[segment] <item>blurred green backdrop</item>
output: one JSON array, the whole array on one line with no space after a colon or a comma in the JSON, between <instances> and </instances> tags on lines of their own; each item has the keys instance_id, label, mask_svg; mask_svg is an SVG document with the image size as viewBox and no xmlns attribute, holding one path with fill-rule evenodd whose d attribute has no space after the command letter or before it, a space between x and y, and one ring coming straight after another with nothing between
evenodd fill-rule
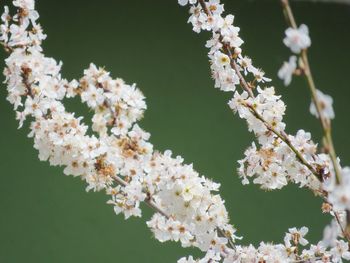
<instances>
[{"instance_id":1,"label":"blurred green backdrop","mask_svg":"<svg viewBox=\"0 0 350 263\"><path fill-rule=\"evenodd\" d=\"M245 123L233 115L226 104L230 96L213 88L204 44L209 34L195 35L187 23L188 9L179 7L176 0L129 1L89 0L38 0L37 7L41 16L40 21L49 37L44 45L46 54L64 62L63 72L66 79L79 78L90 61L105 67L116 77L122 77L129 83L136 82L147 97L148 109L141 126L152 134L151 141L158 150L172 149L175 154L183 156L188 164L193 162L199 172L222 184L221 193L225 200L233 222L244 237L242 244L257 243L261 241L280 241L288 227L305 225L311 228L309 237L313 242L321 238L324 225L331 219L320 212L320 202L310 192L291 186L279 191L265 193L252 185L243 187L236 173L237 162L253 138L247 131ZM1 162L0 181L0 262L8 263L27 262L45 263L108 262L174 262L181 257L190 253L200 255L197 250L184 249L173 243L161 244L153 238L145 223L152 213L145 207L145 218L125 221L121 216L115 216L112 207L105 204L107 197L102 193L86 193L82 181L63 176L62 169L49 167L47 163L39 162L31 140L26 137L27 129L17 130L15 115L7 101L5 87L2 83L0 93L1 104L0 157ZM313 43L310 52L311 63L318 87L335 98L336 118L334 122L335 144L343 164L350 164L349 112L350 87L348 83L350 34L350 7L341 5L298 3L294 5L297 20L309 25ZM227 0L226 10L235 14L237 23L241 28L241 34L245 41L244 51L275 80L276 73L282 62L289 57L289 51L282 44L285 26L284 21L278 1L267 1ZM318 122L308 112L310 98L303 79L293 80L291 87L284 88L278 79L273 82L288 105L286 120L288 132L295 133L299 127L312 132L315 140L319 140L321 134ZM80 106L79 101L70 101L68 108L86 116L86 108ZM9 4L8 0L2 0L0 5ZM2 62L6 54L1 52L0 57Z\"/></svg>"}]
</instances>

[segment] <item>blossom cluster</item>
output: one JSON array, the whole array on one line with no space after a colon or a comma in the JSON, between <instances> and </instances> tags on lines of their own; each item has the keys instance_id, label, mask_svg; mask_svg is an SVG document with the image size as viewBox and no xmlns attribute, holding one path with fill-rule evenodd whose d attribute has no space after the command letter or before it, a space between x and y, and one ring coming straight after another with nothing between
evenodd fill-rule
<instances>
[{"instance_id":1,"label":"blossom cluster","mask_svg":"<svg viewBox=\"0 0 350 263\"><path fill-rule=\"evenodd\" d=\"M215 81L215 87L225 91L230 91L234 93L229 105L239 116L247 121L249 130L254 132L260 145L252 144L245 153L246 157L240 161L239 172L245 184L249 183L248 178L255 178L253 182L259 184L265 189L280 189L290 181L309 188L318 194L323 193L330 178L334 178L334 169L328 154L318 153L317 145L311 139L311 134L300 129L295 136L286 134L283 119L286 107L280 96L276 96L274 87L263 87L264 83L271 81L264 76L263 71L254 67L250 58L243 56L241 46L244 42L239 36L239 28L233 25L233 15L228 15L222 18L223 6L219 1L200 1L192 5L190 11L191 15L189 21L193 26L195 32L206 30L212 32L212 37L205 46L210 49L208 53L213 77ZM299 53L309 47L311 43L308 33L307 26L303 25L298 29L287 28L284 42L292 51ZM331 97L317 90L317 92L322 108L322 114L329 119L334 118L334 114ZM311 114L319 115L313 102L310 107ZM245 90L241 93L235 88L243 83ZM292 57L292 62L296 64L296 57ZM244 77L251 77L251 81L246 81ZM328 192L333 191L327 187ZM253 95L255 90L258 95ZM325 181L323 186L321 181Z\"/></svg>"},{"instance_id":2,"label":"blossom cluster","mask_svg":"<svg viewBox=\"0 0 350 263\"><path fill-rule=\"evenodd\" d=\"M141 217L140 203L145 202L155 209L155 214L147 224L154 233L156 238L162 242L169 240L179 241L184 246L195 246L204 251L210 250L219 253L235 239L235 229L229 223L229 218L223 201L217 193L219 185L200 175L179 156L173 158L171 151L159 152L153 150L153 145L149 142L150 134L144 131L138 126L137 121L141 119L146 108L145 98L135 84L129 86L121 79L113 79L108 72L91 64L80 79L69 81L61 77L62 63L57 63L54 59L46 57L42 52L41 42L46 38L37 22L38 14L34 8L35 4L33 0L12 2L18 9L16 14L12 17L7 6L3 15L0 38L9 55L6 61L5 74L9 101L14 107L21 127L27 118L30 122L30 135L34 140L34 147L38 150L40 160L47 161L54 166L63 166L65 174L79 177L87 183L86 190L105 191L116 214L123 213L126 219L132 216ZM84 125L83 118L66 111L64 99L78 96L93 112L92 126Z\"/></svg>"},{"instance_id":3,"label":"blossom cluster","mask_svg":"<svg viewBox=\"0 0 350 263\"><path fill-rule=\"evenodd\" d=\"M246 158L240 161L241 166L239 170L244 183L248 183L247 178L252 177L257 177L254 181L267 189L274 189L283 187L289 181L297 182L316 191L320 191L320 184L316 182L315 173L304 165L309 163L311 167L322 167L323 172L318 176L323 177L326 171L332 170L328 163L327 156L316 154L317 146L312 142L310 133L301 130L294 136L285 134L286 125L283 120L286 108L285 104L275 92L275 88L271 86L264 86L271 80L265 76L263 71L254 66L250 58L242 55L242 47L243 41L239 35L240 29L233 25L234 18L231 14L222 18L223 6L218 0L212 0L207 2L201 1L191 6L190 11L191 15L189 21L193 26L195 32L206 30L212 32L212 37L205 46L209 48L208 52L213 77L215 81L215 87L223 91L233 91L233 97L228 103L231 109L248 122L248 129L254 133L258 139L259 147L254 144L246 153ZM247 83L242 92L236 88L243 82ZM299 162L302 157L303 161Z\"/></svg>"},{"instance_id":4,"label":"blossom cluster","mask_svg":"<svg viewBox=\"0 0 350 263\"><path fill-rule=\"evenodd\" d=\"M248 178L254 178L253 183L261 185L263 189L269 190L280 189L288 184L288 180L298 184L302 187L306 186L316 192L321 191L321 183L307 168L300 163L295 161L292 150L280 139L276 139L272 142L264 145L258 150L254 141L251 147L248 148L245 153L245 158L239 161L240 166L239 169L243 184L248 184L249 182ZM289 136L289 139L296 149L301 150L308 161L313 162L313 158L317 158L318 164L322 164L324 168L329 166L329 161L326 155L316 155L316 146L311 140L311 135L302 130L299 130L296 136Z\"/></svg>"}]
</instances>

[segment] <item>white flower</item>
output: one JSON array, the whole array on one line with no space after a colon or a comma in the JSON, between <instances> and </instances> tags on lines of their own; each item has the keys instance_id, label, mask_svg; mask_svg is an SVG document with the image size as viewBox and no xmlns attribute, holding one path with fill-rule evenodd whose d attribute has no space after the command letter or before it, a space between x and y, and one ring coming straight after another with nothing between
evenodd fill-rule
<instances>
[{"instance_id":1,"label":"white flower","mask_svg":"<svg viewBox=\"0 0 350 263\"><path fill-rule=\"evenodd\" d=\"M226 35L230 34L230 33L232 29L234 20L234 16L230 14L226 16L221 20L220 29L221 27L221 34L225 36ZM237 29L236 33L238 34L239 29L237 28L235 29Z\"/></svg>"},{"instance_id":2,"label":"white flower","mask_svg":"<svg viewBox=\"0 0 350 263\"><path fill-rule=\"evenodd\" d=\"M15 0L14 2L13 0L13 5L24 9L33 10L35 6L35 1L33 0Z\"/></svg>"},{"instance_id":3,"label":"white flower","mask_svg":"<svg viewBox=\"0 0 350 263\"><path fill-rule=\"evenodd\" d=\"M214 54L215 60L215 64L218 66L226 66L230 65L230 58L225 54L219 51Z\"/></svg>"},{"instance_id":4,"label":"white flower","mask_svg":"<svg viewBox=\"0 0 350 263\"><path fill-rule=\"evenodd\" d=\"M292 228L289 229L289 233L286 233L284 240L287 247L291 247L292 246L291 241L292 241L294 246L298 245L299 244L303 246L307 245L308 243L308 242L304 237L308 232L308 228L304 226L299 229L295 228L296 227Z\"/></svg>"},{"instance_id":5,"label":"white flower","mask_svg":"<svg viewBox=\"0 0 350 263\"><path fill-rule=\"evenodd\" d=\"M335 247L330 250L332 251L330 251L333 257L333 262L342 262L341 258L345 259L346 260L350 260L349 244L343 240L338 240Z\"/></svg>"},{"instance_id":6,"label":"white flower","mask_svg":"<svg viewBox=\"0 0 350 263\"><path fill-rule=\"evenodd\" d=\"M286 46L290 48L292 52L297 54L301 52L301 50L306 49L311 45L311 40L309 36L309 31L307 26L303 24L297 29L291 28L287 28L285 32L286 36L283 41Z\"/></svg>"},{"instance_id":7,"label":"white flower","mask_svg":"<svg viewBox=\"0 0 350 263\"><path fill-rule=\"evenodd\" d=\"M187 257L189 258L184 257L178 260L177 263L195 263L199 261L194 260L192 256Z\"/></svg>"},{"instance_id":8,"label":"white flower","mask_svg":"<svg viewBox=\"0 0 350 263\"><path fill-rule=\"evenodd\" d=\"M207 2L207 6L209 10L210 10L213 15L221 15L223 13L224 9L223 4L220 4L220 0L210 0Z\"/></svg>"},{"instance_id":9,"label":"white flower","mask_svg":"<svg viewBox=\"0 0 350 263\"><path fill-rule=\"evenodd\" d=\"M330 246L334 247L336 244L337 239L340 234L341 236L341 229L338 223L335 219L333 219L330 224L325 227L323 233L323 237L322 242L326 247L330 247Z\"/></svg>"},{"instance_id":10,"label":"white flower","mask_svg":"<svg viewBox=\"0 0 350 263\"><path fill-rule=\"evenodd\" d=\"M261 184L264 189L280 189L287 185L287 181L286 174L283 168L276 164L271 164L266 172L262 174L255 179L254 178L254 183L259 184Z\"/></svg>"},{"instance_id":11,"label":"white flower","mask_svg":"<svg viewBox=\"0 0 350 263\"><path fill-rule=\"evenodd\" d=\"M284 81L284 85L287 86L291 83L292 77L294 73L297 68L297 57L295 56L290 56L289 60L288 62L284 62L282 66L278 72L278 77L282 80Z\"/></svg>"},{"instance_id":12,"label":"white flower","mask_svg":"<svg viewBox=\"0 0 350 263\"><path fill-rule=\"evenodd\" d=\"M323 116L327 119L333 119L335 118L335 114L333 108L333 98L329 95L323 93L319 90L317 90L317 99L319 102ZM317 110L315 105L313 101L312 101L310 105L310 113L318 118L319 118Z\"/></svg>"},{"instance_id":13,"label":"white flower","mask_svg":"<svg viewBox=\"0 0 350 263\"><path fill-rule=\"evenodd\" d=\"M103 94L103 90L101 88L97 88L91 85L86 91L82 92L81 97L83 102L87 102L88 106L92 108L95 108L100 105L104 102L105 98Z\"/></svg>"},{"instance_id":14,"label":"white flower","mask_svg":"<svg viewBox=\"0 0 350 263\"><path fill-rule=\"evenodd\" d=\"M198 1L196 0L178 0L178 3L182 6L184 6L188 4L189 3L190 4L194 4Z\"/></svg>"},{"instance_id":15,"label":"white flower","mask_svg":"<svg viewBox=\"0 0 350 263\"><path fill-rule=\"evenodd\" d=\"M270 78L264 77L265 73L265 71L264 73L261 69L253 68L255 69L251 72L253 73L255 78L257 81L258 82L262 82L262 83L266 82L270 82L271 80Z\"/></svg>"},{"instance_id":16,"label":"white flower","mask_svg":"<svg viewBox=\"0 0 350 263\"><path fill-rule=\"evenodd\" d=\"M9 9L8 6L5 6L4 8L4 12L1 16L1 20L2 22L0 26L0 41L4 41L2 42L6 43L8 42L9 24L10 17L9 13Z\"/></svg>"},{"instance_id":17,"label":"white flower","mask_svg":"<svg viewBox=\"0 0 350 263\"><path fill-rule=\"evenodd\" d=\"M241 65L244 70L244 74L247 75L249 71L251 73L252 73L256 71L255 67L252 65L252 61L249 57L245 56L243 58L239 58L238 61L240 65Z\"/></svg>"},{"instance_id":18,"label":"white flower","mask_svg":"<svg viewBox=\"0 0 350 263\"><path fill-rule=\"evenodd\" d=\"M334 184L334 182L329 186L327 181L331 180L331 178L324 182L325 185L328 186L329 194L329 198L328 196L329 201L333 206L336 211L349 210L350 210L350 167L344 167L342 170L341 176L342 180L341 184Z\"/></svg>"}]
</instances>

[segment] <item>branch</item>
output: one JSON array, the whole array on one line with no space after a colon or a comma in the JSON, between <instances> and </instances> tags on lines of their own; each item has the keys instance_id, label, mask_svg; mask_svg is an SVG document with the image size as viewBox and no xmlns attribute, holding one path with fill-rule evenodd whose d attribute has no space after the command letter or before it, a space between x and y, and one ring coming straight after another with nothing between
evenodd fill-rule
<instances>
[{"instance_id":1,"label":"branch","mask_svg":"<svg viewBox=\"0 0 350 263\"><path fill-rule=\"evenodd\" d=\"M311 70L307 53L307 49L303 49L301 52L301 59L303 64L305 77L307 81L311 94L312 100L315 104L316 108L324 134L324 145L329 155L333 165L335 173L335 178L338 185L342 183L341 168L337 159L337 155L335 149L332 137L331 128L331 121L325 117L322 110L322 106L317 94L317 90ZM292 28L297 29L297 24L289 2L289 0L281 0L282 5L284 14L287 22ZM338 215L335 213L337 221L340 225L345 238L347 239L350 245L350 211L346 210L346 217L347 225L345 231L342 227L339 221Z\"/></svg>"},{"instance_id":2,"label":"branch","mask_svg":"<svg viewBox=\"0 0 350 263\"><path fill-rule=\"evenodd\" d=\"M296 155L298 161L309 169L316 177L316 178L322 182L323 178L322 174L320 173L303 157L302 153L297 150L292 144L289 139L287 134L279 132L274 128L252 107L247 106L255 117L260 120L264 124L266 128L272 132L285 143L289 146L289 147ZM251 98L255 98L251 88L248 84L244 77L241 73L239 67L234 59L233 53L230 47L224 43L222 43L224 52L229 56L230 60L230 64L236 73L240 81L240 87L248 93ZM210 10L208 9L204 0L199 0L199 3L204 11L208 16L212 16ZM222 40L221 38L221 42L223 42Z\"/></svg>"},{"instance_id":3,"label":"branch","mask_svg":"<svg viewBox=\"0 0 350 263\"><path fill-rule=\"evenodd\" d=\"M341 170L338 163L336 154L331 133L331 125L330 121L324 116L321 103L318 98L317 91L313 76L311 70L307 54L307 49L303 49L301 54L301 58L303 63L305 76L311 93L312 99L316 107L318 115L320 119L325 138L326 145L325 145L331 159L335 172L336 180L338 184L341 182ZM297 25L291 8L288 0L281 0L282 5L285 17L288 23L292 28L297 29Z\"/></svg>"}]
</instances>

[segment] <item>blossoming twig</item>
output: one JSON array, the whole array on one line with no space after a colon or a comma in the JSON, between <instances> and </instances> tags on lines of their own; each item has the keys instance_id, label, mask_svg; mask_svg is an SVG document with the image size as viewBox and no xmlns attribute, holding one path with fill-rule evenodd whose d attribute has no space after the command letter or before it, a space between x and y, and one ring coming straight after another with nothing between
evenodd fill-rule
<instances>
[{"instance_id":1,"label":"blossoming twig","mask_svg":"<svg viewBox=\"0 0 350 263\"><path fill-rule=\"evenodd\" d=\"M298 160L309 169L315 177L322 182L324 177L311 165L293 145L289 139L287 134L284 132L279 132L273 127L257 112L255 108L248 105L246 105L257 119L259 119L266 127L266 128L272 132L285 143L289 146L292 151L296 154ZM230 64L232 68L233 68L239 79L241 87L248 93L250 97L254 98L255 97L250 86L241 73L239 68L234 59L234 55L229 46L223 43L224 47L223 49L225 53L229 56L230 60ZM205 13L209 16L211 16L211 11L208 9L204 0L198 0L201 6Z\"/></svg>"},{"instance_id":2,"label":"blossoming twig","mask_svg":"<svg viewBox=\"0 0 350 263\"><path fill-rule=\"evenodd\" d=\"M342 182L342 177L341 168L339 164L333 141L332 134L331 119L326 117L323 110L323 104L319 97L318 91L315 84L308 57L307 52L307 47L301 50L300 56L302 63L302 71L304 74L309 88L311 93L312 100L315 106L317 114L316 114L320 120L324 135L324 139L323 142L326 150L329 155L333 165L335 177L336 184L340 185ZM288 24L294 29L297 29L297 25L292 9L290 5L289 0L281 0L284 15ZM345 230L341 224L340 226L344 236L350 244L350 210L346 210L346 217L347 225ZM338 216L336 212L336 219L339 224L340 222Z\"/></svg>"},{"instance_id":3,"label":"blossoming twig","mask_svg":"<svg viewBox=\"0 0 350 263\"><path fill-rule=\"evenodd\" d=\"M336 180L338 184L341 182L341 170L337 158L331 133L331 120L325 117L322 108L322 104L318 97L316 87L310 66L307 53L307 48L301 50L301 57L303 64L303 70L311 93L312 99L316 107L317 113L320 119L321 124L324 132L325 143L326 149L329 154L332 161L335 172ZM288 24L293 28L297 30L297 24L290 5L288 0L281 0L282 5L284 14Z\"/></svg>"}]
</instances>

